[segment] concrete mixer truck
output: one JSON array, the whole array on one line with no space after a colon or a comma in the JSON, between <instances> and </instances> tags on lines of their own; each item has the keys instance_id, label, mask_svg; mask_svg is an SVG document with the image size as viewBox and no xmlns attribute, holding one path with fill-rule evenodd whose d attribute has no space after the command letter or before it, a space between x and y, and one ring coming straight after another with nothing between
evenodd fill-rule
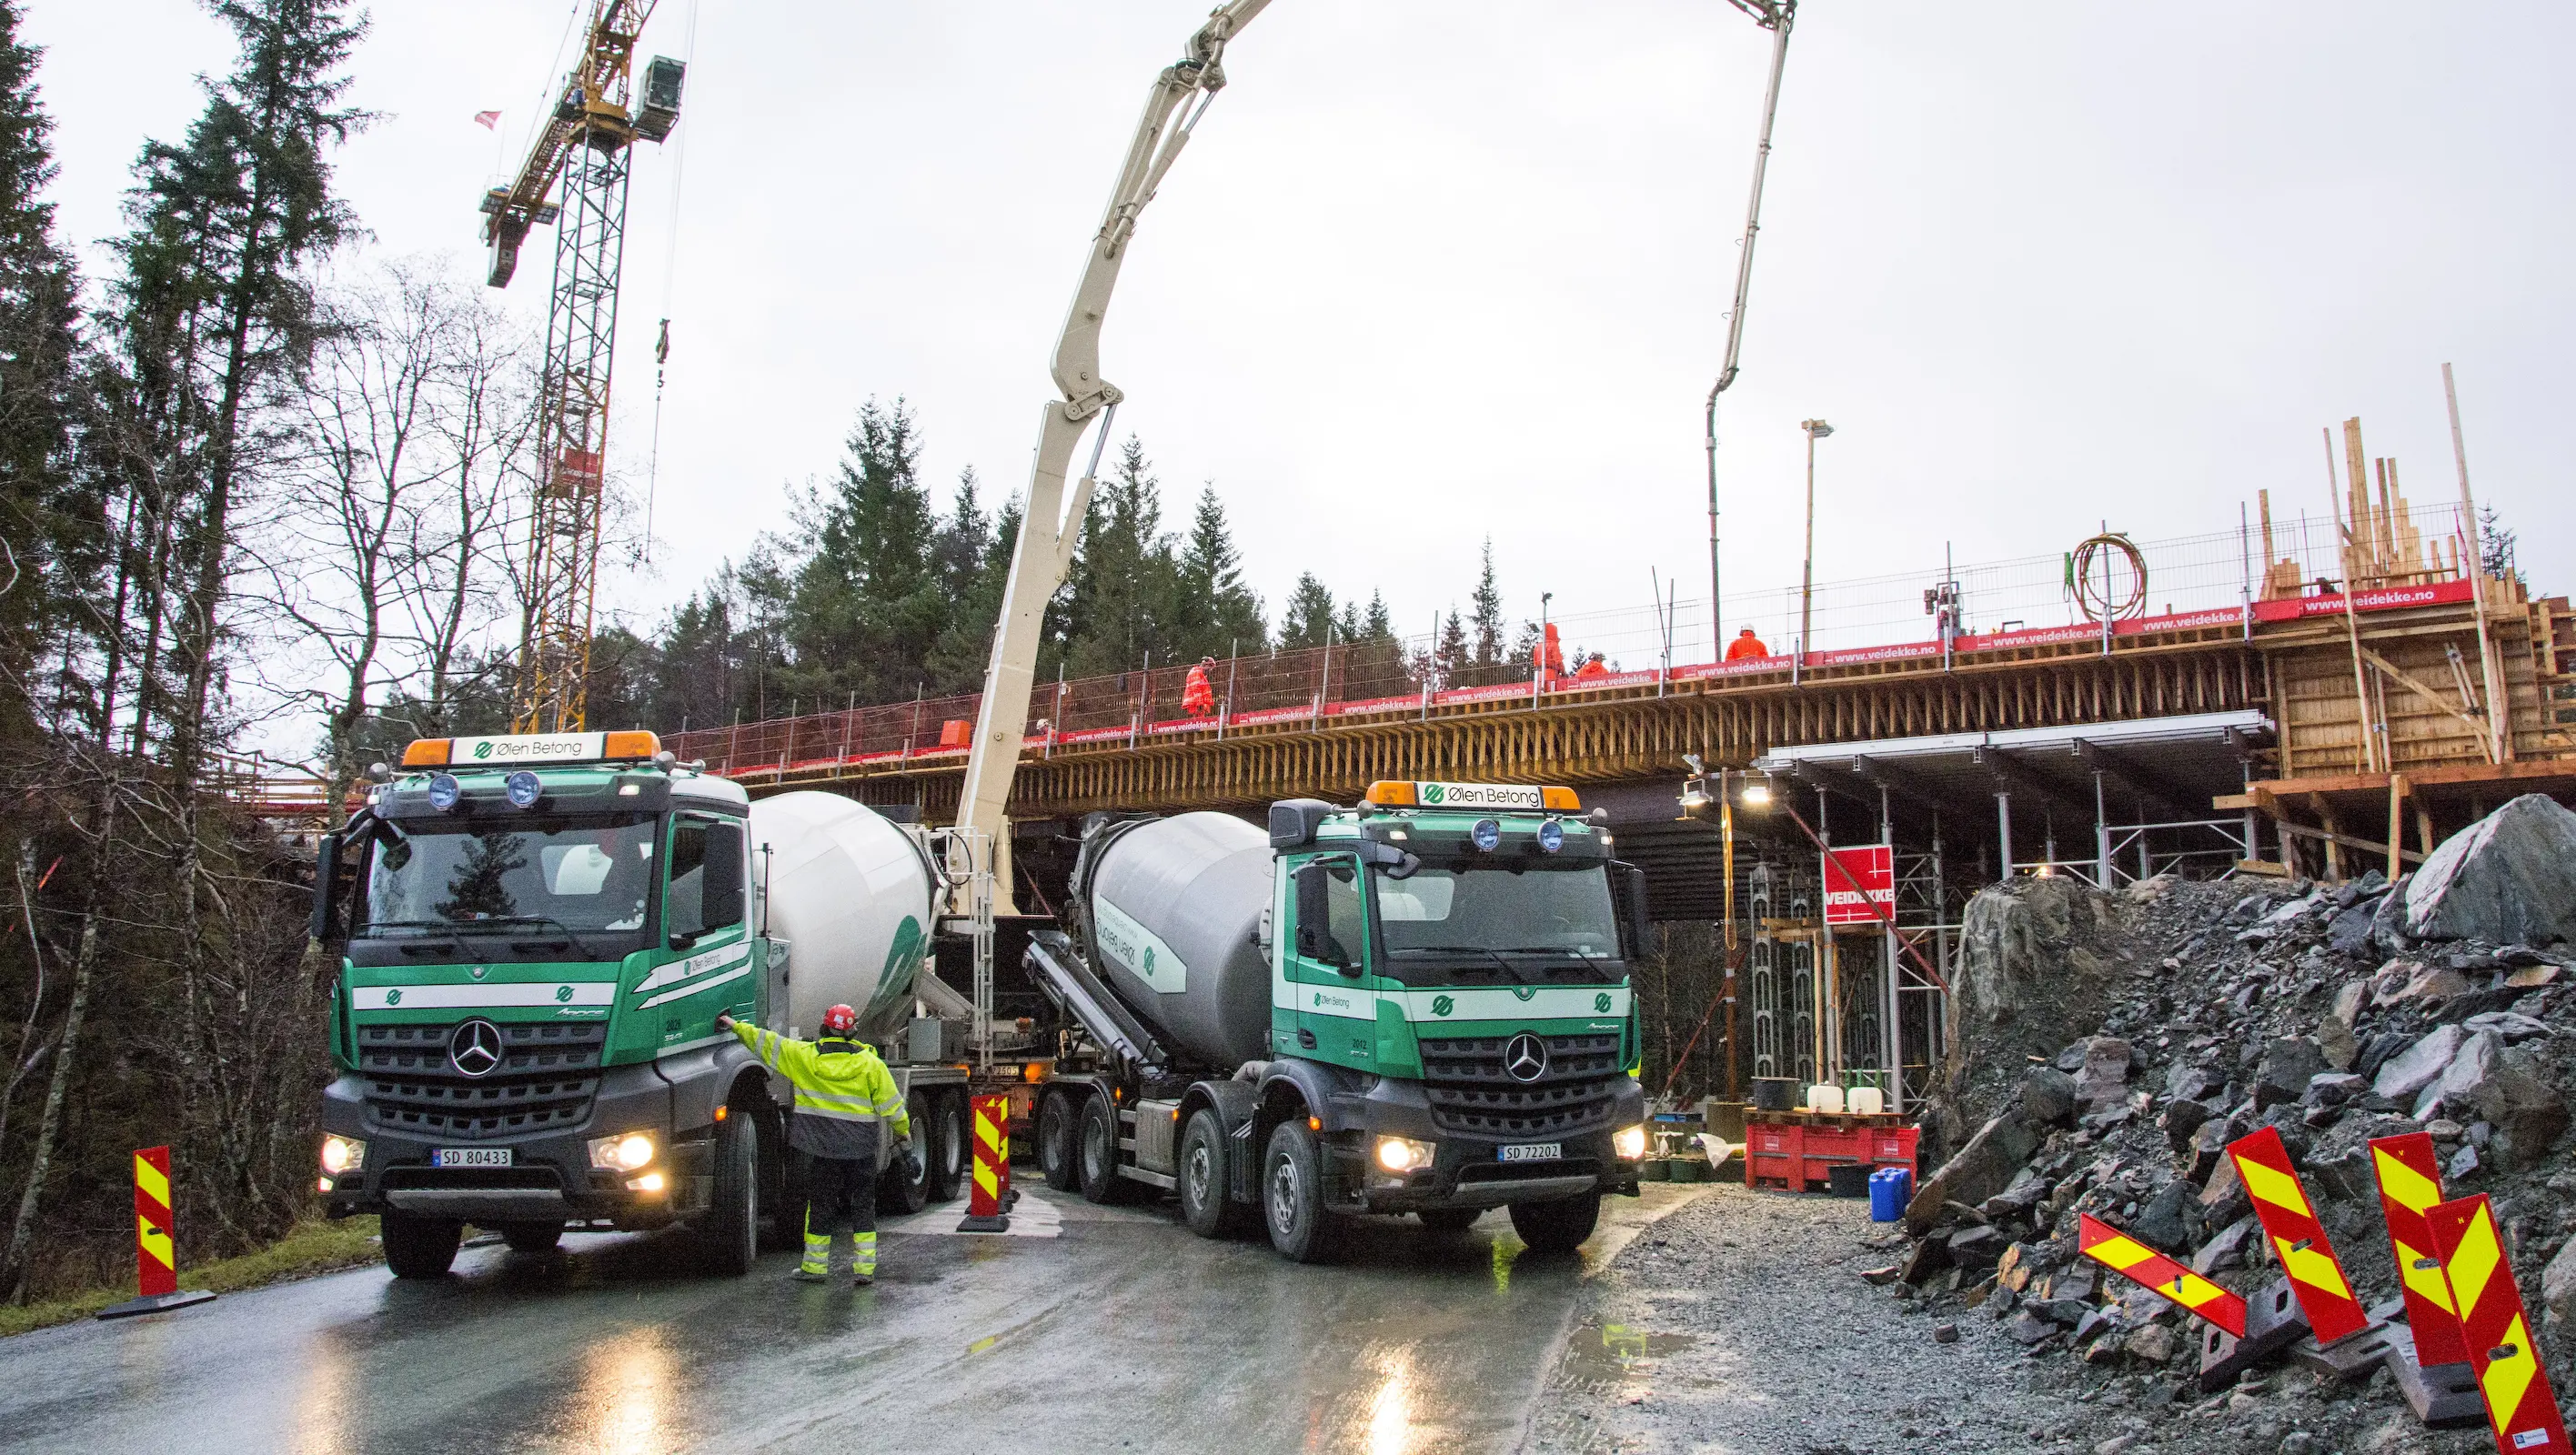
<instances>
[{"instance_id":1,"label":"concrete mixer truck","mask_svg":"<svg viewBox=\"0 0 2576 1455\"><path fill-rule=\"evenodd\" d=\"M1634 1194L1646 1141L1637 1031L1627 970L1644 924L1642 876L1611 857L1610 836L1564 787L1380 781L1352 808L1300 799L1271 805L1266 830L1229 815L1094 816L1085 823L1065 928L1033 937L1027 966L1074 1026L1037 1106L1040 1159L1049 1184L1105 1203L1168 1188L1190 1229L1210 1238L1260 1226L1279 1253L1301 1262L1329 1259L1356 1214L1412 1214L1435 1229L1457 1230L1499 1206L1533 1249L1565 1252L1591 1234L1604 1193Z\"/></svg>"},{"instance_id":2,"label":"concrete mixer truck","mask_svg":"<svg viewBox=\"0 0 2576 1455\"><path fill-rule=\"evenodd\" d=\"M837 1001L860 1009L862 1038L885 1046L925 1156L919 1173L888 1156L880 1205L901 1212L956 1195L966 1154L962 1001L922 968L951 889L930 836L834 794L789 792L752 804L740 786L675 762L649 731L420 740L369 788L367 805L318 854L313 936L346 944L329 1028L338 1075L324 1095L319 1187L330 1215L380 1214L387 1263L400 1278L443 1275L467 1224L499 1232L515 1250L551 1249L566 1228L686 1228L712 1270L741 1274L753 1264L769 1213L795 1206L782 1114L793 1096L712 1020L721 1012L807 1037ZM924 998L947 1005L948 1018L917 1015Z\"/></svg>"}]
</instances>

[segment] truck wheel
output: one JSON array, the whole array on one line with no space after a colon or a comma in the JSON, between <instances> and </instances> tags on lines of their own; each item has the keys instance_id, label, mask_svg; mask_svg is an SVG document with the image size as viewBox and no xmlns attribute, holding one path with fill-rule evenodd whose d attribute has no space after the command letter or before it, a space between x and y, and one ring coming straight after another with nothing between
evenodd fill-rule
<instances>
[{"instance_id":1,"label":"truck wheel","mask_svg":"<svg viewBox=\"0 0 2576 1455\"><path fill-rule=\"evenodd\" d=\"M1056 1191L1074 1191L1079 1182L1075 1132L1075 1111L1066 1093L1050 1093L1042 1100L1039 1118L1039 1150L1042 1173L1048 1186Z\"/></svg>"},{"instance_id":2,"label":"truck wheel","mask_svg":"<svg viewBox=\"0 0 2576 1455\"><path fill-rule=\"evenodd\" d=\"M1080 1189L1087 1200L1100 1205L1112 1205L1130 1200L1128 1189L1136 1185L1118 1175L1117 1114L1105 1097L1095 1095L1085 1100L1079 1121L1077 1147L1077 1164Z\"/></svg>"},{"instance_id":3,"label":"truck wheel","mask_svg":"<svg viewBox=\"0 0 2576 1455\"><path fill-rule=\"evenodd\" d=\"M1600 1193L1592 1192L1570 1198L1539 1203L1513 1203L1508 1210L1513 1227L1532 1252L1548 1255L1571 1253L1594 1232L1600 1208Z\"/></svg>"},{"instance_id":4,"label":"truck wheel","mask_svg":"<svg viewBox=\"0 0 2576 1455\"><path fill-rule=\"evenodd\" d=\"M564 1231L561 1223L532 1223L507 1224L498 1229L511 1252L523 1254L542 1254L554 1251L559 1244Z\"/></svg>"},{"instance_id":5,"label":"truck wheel","mask_svg":"<svg viewBox=\"0 0 2576 1455\"><path fill-rule=\"evenodd\" d=\"M435 1279L447 1275L461 1243L462 1225L456 1220L426 1218L390 1210L380 1216L380 1233L387 1264L395 1277L405 1279Z\"/></svg>"},{"instance_id":6,"label":"truck wheel","mask_svg":"<svg viewBox=\"0 0 2576 1455\"><path fill-rule=\"evenodd\" d=\"M1185 1128L1179 1153L1176 1183L1183 1222L1197 1235L1211 1240L1239 1235L1248 1219L1248 1208L1232 1199L1226 1177L1226 1135L1216 1111L1203 1107L1192 1114Z\"/></svg>"},{"instance_id":7,"label":"truck wheel","mask_svg":"<svg viewBox=\"0 0 2576 1455\"><path fill-rule=\"evenodd\" d=\"M1416 1215L1428 1231L1442 1235L1454 1235L1463 1232L1479 1218L1483 1210L1475 1208L1420 1209Z\"/></svg>"},{"instance_id":8,"label":"truck wheel","mask_svg":"<svg viewBox=\"0 0 2576 1455\"><path fill-rule=\"evenodd\" d=\"M878 1211L891 1215L907 1215L920 1212L928 1203L927 1157L923 1161L923 1176L914 1177L910 1160L892 1149L891 1129L880 1124L889 1158L879 1184ZM906 1114L917 1136L928 1123L928 1097L917 1091L906 1096Z\"/></svg>"},{"instance_id":9,"label":"truck wheel","mask_svg":"<svg viewBox=\"0 0 2576 1455\"><path fill-rule=\"evenodd\" d=\"M1316 1137L1302 1116L1281 1122L1270 1135L1262 1162L1260 1198L1270 1242L1279 1254L1301 1264L1330 1262L1337 1253L1345 1220L1324 1207L1323 1157Z\"/></svg>"},{"instance_id":10,"label":"truck wheel","mask_svg":"<svg viewBox=\"0 0 2576 1455\"><path fill-rule=\"evenodd\" d=\"M964 1187L971 1143L965 1122L963 1098L954 1092L937 1094L932 1100L931 1122L922 1135L926 1138L925 1155L929 1177L928 1196L931 1201L943 1203L955 1199Z\"/></svg>"},{"instance_id":11,"label":"truck wheel","mask_svg":"<svg viewBox=\"0 0 2576 1455\"><path fill-rule=\"evenodd\" d=\"M758 1129L758 1155L760 1203L765 1212L760 1233L760 1251L772 1253L801 1248L801 1210L803 1203L803 1186L795 1171L795 1161L786 1142L786 1118L765 1105L732 1113L751 1117Z\"/></svg>"},{"instance_id":12,"label":"truck wheel","mask_svg":"<svg viewBox=\"0 0 2576 1455\"><path fill-rule=\"evenodd\" d=\"M714 1142L710 1205L694 1228L708 1273L724 1277L739 1277L751 1272L759 1254L761 1164L757 1117L747 1112L729 1115L717 1124Z\"/></svg>"}]
</instances>

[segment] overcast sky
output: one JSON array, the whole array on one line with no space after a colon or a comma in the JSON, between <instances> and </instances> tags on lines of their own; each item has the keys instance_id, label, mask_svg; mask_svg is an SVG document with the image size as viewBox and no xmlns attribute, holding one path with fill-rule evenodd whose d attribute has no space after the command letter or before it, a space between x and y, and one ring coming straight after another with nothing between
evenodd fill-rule
<instances>
[{"instance_id":1,"label":"overcast sky","mask_svg":"<svg viewBox=\"0 0 2576 1455\"><path fill-rule=\"evenodd\" d=\"M1795 584L1804 417L1836 425L1819 458L1818 578L1935 574L1946 542L1963 562L2058 553L2105 522L2145 540L2231 530L2259 486L2284 510L2326 508L2319 429L2356 413L2419 503L2456 498L2438 366L2457 366L2474 484L2520 533L2535 585L2565 591L2576 513L2566 469L2575 8L2562 3L1904 4L1812 1L1791 44L1740 380L1725 398L1727 594ZM1487 535L1515 616L1643 606L1651 570L1707 593L1700 408L1721 353L1769 37L1722 0L1278 0L1227 54L1231 83L1145 219L1105 332L1104 367L1160 472L1174 524L1212 479L1273 612L1301 569L1348 593L1381 588L1407 632L1465 596ZM653 327L673 319L651 574L610 581L602 600L642 625L783 517L790 488L829 469L860 401L905 395L918 411L939 490L971 463L992 492L1022 488L1061 316L1148 84L1203 16L1206 0L661 2L643 49L691 60L683 119L668 146L643 149L631 208L614 447L639 481L651 419ZM476 197L520 153L574 0L415 0L376 4L352 99L382 118L336 158L340 186L386 255L442 253L479 279ZM61 158L60 225L97 271L142 139L179 137L202 104L191 77L230 65L229 37L190 0L25 0ZM509 303L541 320L551 232L532 240Z\"/></svg>"}]
</instances>

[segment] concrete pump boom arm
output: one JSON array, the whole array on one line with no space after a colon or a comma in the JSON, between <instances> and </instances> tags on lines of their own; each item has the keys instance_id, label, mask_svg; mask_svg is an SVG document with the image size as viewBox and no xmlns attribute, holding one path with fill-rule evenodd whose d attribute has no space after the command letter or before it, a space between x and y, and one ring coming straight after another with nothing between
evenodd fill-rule
<instances>
[{"instance_id":1,"label":"concrete pump boom arm","mask_svg":"<svg viewBox=\"0 0 2576 1455\"><path fill-rule=\"evenodd\" d=\"M1121 391L1100 376L1099 345L1102 323L1137 222L1225 79L1221 59L1225 47L1271 0L1234 0L1216 9L1189 41L1187 54L1158 75L1119 174L1053 357L1052 375L1062 397L1044 405L1039 440L961 790L956 825L990 847L998 895L1010 901L1003 814L1023 746L1043 614L1067 572L1096 482L1096 471ZM1066 500L1066 477L1075 450L1095 415L1101 416L1089 466Z\"/></svg>"}]
</instances>

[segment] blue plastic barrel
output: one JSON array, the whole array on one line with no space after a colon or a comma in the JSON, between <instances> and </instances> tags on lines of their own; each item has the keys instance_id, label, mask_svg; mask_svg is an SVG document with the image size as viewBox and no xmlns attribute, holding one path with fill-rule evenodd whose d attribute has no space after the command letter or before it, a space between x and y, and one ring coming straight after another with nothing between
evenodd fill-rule
<instances>
[{"instance_id":1,"label":"blue plastic barrel","mask_svg":"<svg viewBox=\"0 0 2576 1455\"><path fill-rule=\"evenodd\" d=\"M1912 1174L1907 1168L1887 1167L1873 1172L1869 1179L1869 1196L1872 1221L1882 1223L1895 1222L1901 1218L1912 1193Z\"/></svg>"}]
</instances>

